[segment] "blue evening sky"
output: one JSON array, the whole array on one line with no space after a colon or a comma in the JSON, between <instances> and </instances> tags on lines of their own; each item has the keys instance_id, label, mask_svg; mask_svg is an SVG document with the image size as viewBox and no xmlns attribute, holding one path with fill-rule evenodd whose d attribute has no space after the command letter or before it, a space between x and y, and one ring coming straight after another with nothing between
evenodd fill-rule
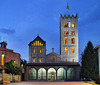
<instances>
[{"instance_id":1,"label":"blue evening sky","mask_svg":"<svg viewBox=\"0 0 100 85\"><path fill-rule=\"evenodd\" d=\"M54 48L54 51L59 54L60 54L60 14L64 15L64 14L68 15L69 14L74 14L78 13L78 17L79 17L78 21L79 39L79 60L81 57L81 53L83 52L86 45L88 41L91 41L93 43L94 47L98 45L100 45L100 0L0 0L0 41L7 41L8 45L7 48L9 49L13 49L15 53L16 52L21 54L21 58L24 59L28 60L28 51L29 53L28 45L30 41L34 40L38 33L42 39L46 41L46 44L47 54L51 52L52 52L52 48ZM67 11L66 9L67 5L68 2L70 10L71 11Z\"/></svg>"}]
</instances>

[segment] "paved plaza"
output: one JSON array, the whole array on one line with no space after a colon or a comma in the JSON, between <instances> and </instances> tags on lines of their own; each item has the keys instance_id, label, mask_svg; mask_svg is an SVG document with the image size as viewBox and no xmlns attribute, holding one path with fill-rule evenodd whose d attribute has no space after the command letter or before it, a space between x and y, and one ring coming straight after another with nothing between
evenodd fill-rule
<instances>
[{"instance_id":1,"label":"paved plaza","mask_svg":"<svg viewBox=\"0 0 100 85\"><path fill-rule=\"evenodd\" d=\"M24 82L12 83L6 85L92 85L84 82L38 82L28 81L26 82L27 81Z\"/></svg>"}]
</instances>

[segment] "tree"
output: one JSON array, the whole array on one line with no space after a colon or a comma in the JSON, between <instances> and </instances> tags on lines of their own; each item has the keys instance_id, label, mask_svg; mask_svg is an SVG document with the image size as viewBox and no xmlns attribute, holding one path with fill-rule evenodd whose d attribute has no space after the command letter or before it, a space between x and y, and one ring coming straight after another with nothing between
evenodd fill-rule
<instances>
[{"instance_id":1,"label":"tree","mask_svg":"<svg viewBox=\"0 0 100 85\"><path fill-rule=\"evenodd\" d=\"M89 41L87 44L87 46L84 51L84 53L82 53L82 62L81 71L80 75L81 73L81 78L85 78L87 80L91 80L89 79L96 80L98 76L98 58L97 53L94 49L93 44Z\"/></svg>"},{"instance_id":2,"label":"tree","mask_svg":"<svg viewBox=\"0 0 100 85\"><path fill-rule=\"evenodd\" d=\"M15 65L13 61L11 61L6 63L5 64L6 68L7 66L7 73L9 73L17 75L18 73L18 75L22 73L22 71L20 67L20 65L19 67L16 63Z\"/></svg>"}]
</instances>

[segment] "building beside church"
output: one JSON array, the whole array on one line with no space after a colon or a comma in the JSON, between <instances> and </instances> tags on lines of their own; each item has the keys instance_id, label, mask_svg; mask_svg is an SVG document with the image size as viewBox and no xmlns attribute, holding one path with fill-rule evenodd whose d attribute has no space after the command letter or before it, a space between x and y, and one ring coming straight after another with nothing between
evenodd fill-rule
<instances>
[{"instance_id":1,"label":"building beside church","mask_svg":"<svg viewBox=\"0 0 100 85\"><path fill-rule=\"evenodd\" d=\"M6 73L8 69L6 69L8 68L3 65L6 63L11 61L15 61L13 62L19 66L20 66L20 57L21 57L19 53L17 53L10 49L7 49L7 43L3 41L4 42L0 42L0 83L4 81L6 82L7 81L10 83L9 81L13 81L13 77L12 74L10 74ZM14 76L14 79L20 81L21 81L21 75L18 75Z\"/></svg>"},{"instance_id":2,"label":"building beside church","mask_svg":"<svg viewBox=\"0 0 100 85\"><path fill-rule=\"evenodd\" d=\"M34 40L29 43L29 62L26 66L25 71L25 80L43 80L52 81L67 80L65 81L74 80L80 80L79 73L80 75L80 66L78 60L78 18L77 13L74 17L74 15L70 16L71 15L65 16L67 15L63 16L61 14L60 21L60 55L54 52L54 48L52 48L52 52L46 55L46 41L45 41L39 36L37 36Z\"/></svg>"},{"instance_id":3,"label":"building beside church","mask_svg":"<svg viewBox=\"0 0 100 85\"><path fill-rule=\"evenodd\" d=\"M16 64L18 64L20 66L20 54L18 53L13 52L13 50L5 48L7 47L7 43L3 41L3 42L0 42L0 55L4 54L5 55L4 58L2 58L2 56L0 56L0 66L2 64L2 61L4 61L4 64L11 61L12 60L12 61L16 61ZM2 60L3 59L3 60Z\"/></svg>"}]
</instances>

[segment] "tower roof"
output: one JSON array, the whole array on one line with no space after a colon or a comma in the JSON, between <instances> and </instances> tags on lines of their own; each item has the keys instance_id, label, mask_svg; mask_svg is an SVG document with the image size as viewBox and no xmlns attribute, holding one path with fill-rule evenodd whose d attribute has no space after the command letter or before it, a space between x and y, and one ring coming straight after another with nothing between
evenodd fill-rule
<instances>
[{"instance_id":1,"label":"tower roof","mask_svg":"<svg viewBox=\"0 0 100 85\"><path fill-rule=\"evenodd\" d=\"M29 43L29 45L30 45L36 41L38 41L44 44L42 45L44 46L46 42L38 35L34 40Z\"/></svg>"}]
</instances>

